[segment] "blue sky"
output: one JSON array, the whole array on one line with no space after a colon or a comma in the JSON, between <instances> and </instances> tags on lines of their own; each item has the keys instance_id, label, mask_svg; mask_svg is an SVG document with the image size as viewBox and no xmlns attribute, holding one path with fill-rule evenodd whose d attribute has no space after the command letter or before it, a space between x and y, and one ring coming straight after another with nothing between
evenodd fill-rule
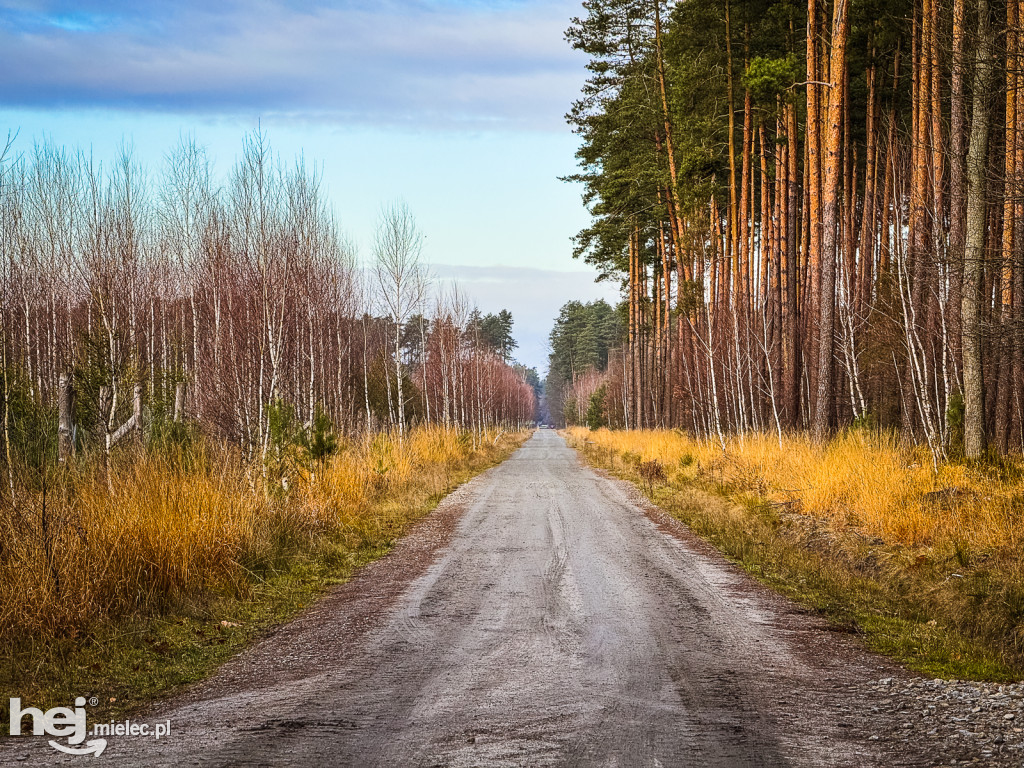
<instances>
[{"instance_id":1,"label":"blue sky","mask_svg":"<svg viewBox=\"0 0 1024 768\"><path fill-rule=\"evenodd\" d=\"M573 171L576 140L562 119L585 76L581 57L569 49L562 37L571 17L580 13L578 0L402 0L318 2L279 0L149 0L130 2L0 0L0 133L18 129L20 150L46 135L62 145L90 147L98 158L111 158L123 141L132 144L139 159L155 170L182 133L208 147L217 169L225 173L241 149L243 135L261 125L277 153L318 163L343 230L366 256L379 206L399 198L406 200L426 235L426 255L441 277L456 276L485 311L512 310L524 363L543 366L545 335L561 304L570 299L615 298L616 287L593 284L594 271L572 259L570 237L589 221L576 188L556 178Z\"/></svg>"}]
</instances>

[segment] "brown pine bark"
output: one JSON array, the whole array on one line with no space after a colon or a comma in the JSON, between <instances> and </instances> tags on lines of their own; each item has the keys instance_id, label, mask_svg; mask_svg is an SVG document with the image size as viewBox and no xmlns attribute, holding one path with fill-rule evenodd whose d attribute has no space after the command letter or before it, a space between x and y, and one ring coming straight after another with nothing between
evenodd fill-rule
<instances>
[{"instance_id":1,"label":"brown pine bark","mask_svg":"<svg viewBox=\"0 0 1024 768\"><path fill-rule=\"evenodd\" d=\"M807 36L806 45L806 78L807 82L806 113L806 159L805 182L808 192L808 204L805 217L809 231L809 240L805 256L809 272L809 291L803 299L804 316L807 323L808 355L811 394L817 392L816 378L819 371L819 358L818 349L820 338L818 300L821 293L821 269L820 258L822 245L821 148L820 128L822 116L819 80L818 43L820 28L817 0L808 0Z\"/></svg>"},{"instance_id":2,"label":"brown pine bark","mask_svg":"<svg viewBox=\"0 0 1024 768\"><path fill-rule=\"evenodd\" d=\"M966 166L966 211L962 306L962 329L964 392L964 453L969 458L979 458L985 447L985 424L981 324L982 285L987 209L985 197L989 134L991 126L991 102L989 90L992 84L994 45L988 0L978 0L977 40L972 114Z\"/></svg>"},{"instance_id":3,"label":"brown pine bark","mask_svg":"<svg viewBox=\"0 0 1024 768\"><path fill-rule=\"evenodd\" d=\"M830 433L834 391L835 301L837 263L837 244L840 209L839 184L842 171L841 138L845 105L842 95L842 79L845 72L847 43L849 30L848 13L848 0L834 0L829 68L830 77L826 140L824 145L825 165L822 194L822 233L821 272L819 298L818 360L815 404L812 420L812 434L817 441L824 441Z\"/></svg>"},{"instance_id":4,"label":"brown pine bark","mask_svg":"<svg viewBox=\"0 0 1024 768\"><path fill-rule=\"evenodd\" d=\"M629 232L628 253L629 280L628 303L628 370L627 395L628 401L627 410L631 423L627 426L634 429L639 428L637 413L638 360L637 353L637 292L638 278L636 264L636 232L635 227L631 227Z\"/></svg>"},{"instance_id":5,"label":"brown pine bark","mask_svg":"<svg viewBox=\"0 0 1024 768\"><path fill-rule=\"evenodd\" d=\"M662 302L661 319L661 332L659 384L661 391L662 403L661 412L662 424L665 428L673 425L672 372L672 353L671 312L672 272L671 263L673 252L672 245L667 238L662 225L661 230L662 259L661 266L663 288L658 300Z\"/></svg>"},{"instance_id":6,"label":"brown pine bark","mask_svg":"<svg viewBox=\"0 0 1024 768\"><path fill-rule=\"evenodd\" d=\"M799 330L802 343L800 351L801 366L797 373L803 393L798 403L800 424L810 424L810 411L813 407L815 373L814 368L813 346L816 341L816 321L814 317L814 305L811 296L810 238L812 229L810 211L810 177L809 143L805 140L802 176L802 204L800 258L798 265L799 282L798 294Z\"/></svg>"},{"instance_id":7,"label":"brown pine bark","mask_svg":"<svg viewBox=\"0 0 1024 768\"><path fill-rule=\"evenodd\" d=\"M850 100L848 74L844 65L842 92L844 101L842 142L843 150L843 174L841 185L843 200L840 218L841 248L840 260L844 265L847 292L852 311L856 311L856 290L859 283L859 268L855 244L857 234L855 208L855 180L858 174L858 156L857 149L851 140L850 112L848 106Z\"/></svg>"},{"instance_id":8,"label":"brown pine bark","mask_svg":"<svg viewBox=\"0 0 1024 768\"><path fill-rule=\"evenodd\" d=\"M759 120L757 138L758 142L760 199L760 255L757 300L765 309L766 322L770 322L775 309L770 288L770 270L776 262L774 235L774 219L772 207L772 191L768 170L768 151L766 147L766 128L763 120Z\"/></svg>"},{"instance_id":9,"label":"brown pine bark","mask_svg":"<svg viewBox=\"0 0 1024 768\"><path fill-rule=\"evenodd\" d=\"M1013 387L1013 353L1011 320L1013 304L1014 265L1016 232L1015 197L1018 133L1016 107L1017 100L1018 32L1017 6L1015 0L1008 0L1006 9L1005 117L1003 171L1003 219L1000 268L999 341L996 349L1000 374L995 380L996 411L994 429L994 442L1000 454L1006 454L1009 448L1011 391Z\"/></svg>"},{"instance_id":10,"label":"brown pine bark","mask_svg":"<svg viewBox=\"0 0 1024 768\"><path fill-rule=\"evenodd\" d=\"M753 134L752 127L752 105L750 93L748 89L744 94L743 139L741 170L740 209L739 217L740 231L740 246L737 271L735 275L742 327L748 322L751 304L751 222L753 217L751 175Z\"/></svg>"},{"instance_id":11,"label":"brown pine bark","mask_svg":"<svg viewBox=\"0 0 1024 768\"><path fill-rule=\"evenodd\" d=\"M751 304L751 221L753 217L751 185L752 157L752 107L750 92L745 90L744 103L739 220L739 251L734 266L734 291L736 295L736 312L734 349L737 357L736 364L737 387L739 396L739 426L744 429L751 425L754 415L751 401L754 395L753 391L748 391L744 397L744 389L753 390L750 386L745 387L752 378L751 367L753 362L750 348Z\"/></svg>"},{"instance_id":12,"label":"brown pine bark","mask_svg":"<svg viewBox=\"0 0 1024 768\"><path fill-rule=\"evenodd\" d=\"M735 115L731 34L730 3L726 0L725 9L726 51L727 58L726 73L727 78L728 128L729 182L729 218L728 231L729 235L726 256L727 261L734 261L738 256L739 227L738 222L739 218L736 173L735 128ZM730 302L736 311L735 295ZM733 288L734 292L739 290L738 282Z\"/></svg>"},{"instance_id":13,"label":"brown pine bark","mask_svg":"<svg viewBox=\"0 0 1024 768\"><path fill-rule=\"evenodd\" d=\"M1011 321L1012 327L1013 390L1011 400L1011 425L1010 450L1024 452L1024 362L1024 260L1024 142L1018 133L1015 144L1014 197L1015 242L1012 257L1014 266L1013 309ZM1024 20L1024 0L1009 0L1016 5L1016 90L1015 113L1019 129L1021 116L1024 112L1024 77L1020 70L1024 58L1021 36L1021 25Z\"/></svg>"},{"instance_id":14,"label":"brown pine bark","mask_svg":"<svg viewBox=\"0 0 1024 768\"><path fill-rule=\"evenodd\" d=\"M962 369L961 334L961 313L965 232L966 183L965 175L966 137L965 81L967 67L965 41L965 0L953 0L952 19L952 58L950 84L949 190L949 234L948 257L951 265L950 314L949 320L950 334L954 342L954 361L958 369Z\"/></svg>"},{"instance_id":15,"label":"brown pine bark","mask_svg":"<svg viewBox=\"0 0 1024 768\"><path fill-rule=\"evenodd\" d=\"M899 89L901 53L898 48L894 58L894 68L892 98L888 113L885 164L883 183L883 201L881 211L881 231L883 240L880 248L879 267L879 279L889 276L891 271L890 265L893 249L892 219L897 156L897 104Z\"/></svg>"},{"instance_id":16,"label":"brown pine bark","mask_svg":"<svg viewBox=\"0 0 1024 768\"><path fill-rule=\"evenodd\" d=\"M913 327L912 332L917 333L923 313L923 297L927 279L929 254L927 208L929 195L928 158L927 146L930 121L930 94L931 90L930 61L927 51L930 38L931 23L930 0L923 0L920 9L915 8L912 49L912 124L911 171L908 220L909 232L905 274L906 285L900 288L911 296L903 318L905 325ZM912 438L915 433L918 391L910 384L915 380L915 350L908 349L904 365L901 411L901 429L905 437Z\"/></svg>"},{"instance_id":17,"label":"brown pine bark","mask_svg":"<svg viewBox=\"0 0 1024 768\"><path fill-rule=\"evenodd\" d=\"M878 126L878 102L876 90L876 67L874 61L876 53L872 47L871 63L867 70L866 77L868 92L866 115L865 179L860 234L860 280L856 289L856 298L855 311L858 317L867 317L874 277L876 209L875 189L877 181L876 176L877 145L876 134Z\"/></svg>"},{"instance_id":18,"label":"brown pine bark","mask_svg":"<svg viewBox=\"0 0 1024 768\"><path fill-rule=\"evenodd\" d=\"M800 361L801 341L799 333L800 326L799 297L798 243L800 192L798 162L799 157L797 117L795 104L789 103L786 107L786 131L787 135L786 154L786 246L782 249L785 262L783 272L785 281L784 298L784 318L785 358L783 378L784 422L788 428L796 428L800 421Z\"/></svg>"},{"instance_id":19,"label":"brown pine bark","mask_svg":"<svg viewBox=\"0 0 1024 768\"><path fill-rule=\"evenodd\" d=\"M930 113L931 121L930 130L932 206L931 224L936 261L944 262L946 242L944 227L944 179L945 173L942 96L942 79L940 29L940 0L929 0L931 15L929 49L931 83L930 88Z\"/></svg>"},{"instance_id":20,"label":"brown pine bark","mask_svg":"<svg viewBox=\"0 0 1024 768\"><path fill-rule=\"evenodd\" d=\"M944 391L935 405L941 414L947 407L944 389L950 373L948 360L950 348L945 322L945 307L938 301L944 290L943 278L948 268L946 249L944 178L945 172L942 90L942 71L940 33L940 0L929 0L930 21L929 26L928 51L930 82L930 125L928 131L930 146L930 162L929 181L931 189L931 208L929 221L931 258L927 260L927 283L922 281L926 306L927 336L932 339L930 365L933 384L932 391Z\"/></svg>"}]
</instances>

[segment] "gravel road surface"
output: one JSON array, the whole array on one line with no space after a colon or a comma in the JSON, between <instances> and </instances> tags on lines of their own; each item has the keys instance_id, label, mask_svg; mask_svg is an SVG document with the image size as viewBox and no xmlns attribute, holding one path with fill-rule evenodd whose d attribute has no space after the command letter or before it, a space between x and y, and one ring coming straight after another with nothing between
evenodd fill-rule
<instances>
[{"instance_id":1,"label":"gravel road surface","mask_svg":"<svg viewBox=\"0 0 1024 768\"><path fill-rule=\"evenodd\" d=\"M1 763L178 766L778 766L872 766L982 763L1020 766L1019 733L989 734L976 744L932 723L960 711L940 680L929 688L790 603L762 589L687 532L684 527L647 505L631 486L586 468L556 432L541 429L514 456L459 489L384 558L224 667L212 680L138 717L139 722L171 722L169 738L112 738L100 759L61 756L38 739L8 739L0 747ZM914 697L940 695L955 706L910 704ZM1008 703L993 714L1001 722L1021 701L1001 692Z\"/></svg>"}]
</instances>

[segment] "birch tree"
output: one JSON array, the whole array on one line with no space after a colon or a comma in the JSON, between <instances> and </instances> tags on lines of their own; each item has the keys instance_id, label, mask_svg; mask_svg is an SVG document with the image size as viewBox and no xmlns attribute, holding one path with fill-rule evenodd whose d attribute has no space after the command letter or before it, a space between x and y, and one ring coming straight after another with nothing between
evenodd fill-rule
<instances>
[{"instance_id":1,"label":"birch tree","mask_svg":"<svg viewBox=\"0 0 1024 768\"><path fill-rule=\"evenodd\" d=\"M403 379L404 369L401 340L402 330L408 320L421 309L425 298L427 279L427 271L422 259L423 237L407 205L400 201L383 208L378 222L373 249L375 260L374 271L381 304L393 324L393 363L396 381L396 421L400 436L406 432L406 403Z\"/></svg>"}]
</instances>

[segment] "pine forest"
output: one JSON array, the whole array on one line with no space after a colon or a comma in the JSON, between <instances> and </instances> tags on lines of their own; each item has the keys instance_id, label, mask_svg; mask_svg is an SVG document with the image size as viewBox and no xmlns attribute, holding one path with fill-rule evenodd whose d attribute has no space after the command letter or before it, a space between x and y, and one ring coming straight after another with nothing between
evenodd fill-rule
<instances>
[{"instance_id":1,"label":"pine forest","mask_svg":"<svg viewBox=\"0 0 1024 768\"><path fill-rule=\"evenodd\" d=\"M590 0L565 34L570 45L589 56L589 80L567 117L582 140L577 160L593 222L575 240L576 255L625 285L616 338L586 376L556 376L548 398L574 405L578 424L590 409L597 422L626 428L679 427L717 440L732 432L807 430L820 441L847 424L885 426L929 447L935 459L1022 451L1024 376L1021 354L1024 313L1024 139L1017 121L1024 118L1022 10L1018 3L960 0L791 2Z\"/></svg>"}]
</instances>

